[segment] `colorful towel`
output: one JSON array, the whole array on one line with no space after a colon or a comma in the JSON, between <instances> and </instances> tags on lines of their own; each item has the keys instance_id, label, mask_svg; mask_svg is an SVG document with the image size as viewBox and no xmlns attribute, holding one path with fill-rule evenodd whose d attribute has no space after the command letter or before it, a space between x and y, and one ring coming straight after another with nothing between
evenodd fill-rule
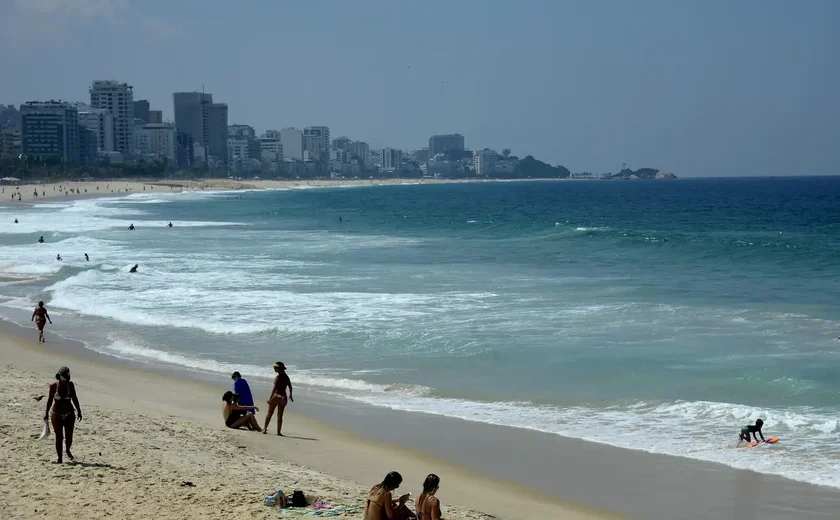
<instances>
[{"instance_id":1,"label":"colorful towel","mask_svg":"<svg viewBox=\"0 0 840 520\"><path fill-rule=\"evenodd\" d=\"M301 508L286 508L281 510L282 515L294 516L317 517L334 517L364 509L361 505L347 505L345 506L332 506L332 509L315 509L311 507Z\"/></svg>"}]
</instances>

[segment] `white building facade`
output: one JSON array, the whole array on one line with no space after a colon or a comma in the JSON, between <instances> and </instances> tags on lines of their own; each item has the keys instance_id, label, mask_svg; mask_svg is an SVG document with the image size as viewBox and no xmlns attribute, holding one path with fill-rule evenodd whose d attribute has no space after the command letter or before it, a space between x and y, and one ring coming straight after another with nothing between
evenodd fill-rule
<instances>
[{"instance_id":1,"label":"white building facade","mask_svg":"<svg viewBox=\"0 0 840 520\"><path fill-rule=\"evenodd\" d=\"M91 107L107 110L113 115L114 141L114 150L122 152L130 152L134 142L133 137L134 104L133 95L133 87L127 84L111 80L94 81L90 91Z\"/></svg>"},{"instance_id":2,"label":"white building facade","mask_svg":"<svg viewBox=\"0 0 840 520\"><path fill-rule=\"evenodd\" d=\"M166 124L148 124L137 127L136 130L138 134L135 140L137 144L137 151L142 154L154 154L166 160L169 165L174 167L176 164L176 134L174 125Z\"/></svg>"}]
</instances>

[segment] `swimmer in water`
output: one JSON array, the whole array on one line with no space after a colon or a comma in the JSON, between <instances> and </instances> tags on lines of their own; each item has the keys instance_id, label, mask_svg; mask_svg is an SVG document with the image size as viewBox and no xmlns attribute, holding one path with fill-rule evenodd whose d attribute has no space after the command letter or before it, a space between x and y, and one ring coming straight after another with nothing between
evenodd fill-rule
<instances>
[{"instance_id":1,"label":"swimmer in water","mask_svg":"<svg viewBox=\"0 0 840 520\"><path fill-rule=\"evenodd\" d=\"M41 236L38 241L38 243L44 243L45 241L43 236Z\"/></svg>"},{"instance_id":2,"label":"swimmer in water","mask_svg":"<svg viewBox=\"0 0 840 520\"><path fill-rule=\"evenodd\" d=\"M138 268L138 264L135 264L130 270L129 272L132 273L137 273Z\"/></svg>"},{"instance_id":3,"label":"swimmer in water","mask_svg":"<svg viewBox=\"0 0 840 520\"><path fill-rule=\"evenodd\" d=\"M84 256L86 261L89 261L89 257L87 253L85 253Z\"/></svg>"},{"instance_id":4,"label":"swimmer in water","mask_svg":"<svg viewBox=\"0 0 840 520\"><path fill-rule=\"evenodd\" d=\"M128 230L135 230L135 228L133 224L133 223L129 226Z\"/></svg>"},{"instance_id":5,"label":"swimmer in water","mask_svg":"<svg viewBox=\"0 0 840 520\"><path fill-rule=\"evenodd\" d=\"M57 254L56 260L58 261L62 261L62 259L60 255L61 254Z\"/></svg>"},{"instance_id":6,"label":"swimmer in water","mask_svg":"<svg viewBox=\"0 0 840 520\"><path fill-rule=\"evenodd\" d=\"M18 219L16 219L15 218L14 223L17 224L19 223Z\"/></svg>"},{"instance_id":7,"label":"swimmer in water","mask_svg":"<svg viewBox=\"0 0 840 520\"><path fill-rule=\"evenodd\" d=\"M174 227L173 226L172 222L169 222L168 227L170 228Z\"/></svg>"}]
</instances>

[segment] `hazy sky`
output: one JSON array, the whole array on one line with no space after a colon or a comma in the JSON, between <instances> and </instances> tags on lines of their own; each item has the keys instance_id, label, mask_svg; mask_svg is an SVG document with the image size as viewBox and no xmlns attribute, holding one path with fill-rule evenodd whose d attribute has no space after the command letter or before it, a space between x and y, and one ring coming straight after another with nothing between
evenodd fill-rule
<instances>
[{"instance_id":1,"label":"hazy sky","mask_svg":"<svg viewBox=\"0 0 840 520\"><path fill-rule=\"evenodd\" d=\"M172 91L204 89L229 107L230 123L250 124L258 129L328 125L334 138L344 134L377 147L392 146L409 149L426 146L431 133L463 133L468 148L511 148L516 155L528 155L578 171L617 171L623 161L633 168L652 166L684 175L826 174L840 171L840 0L759 1L661 0L500 1L482 0L319 0L0 0L0 103L15 104L34 99L89 100L88 89L92 79L118 79L134 86L135 99L145 99L172 118Z\"/></svg>"}]
</instances>

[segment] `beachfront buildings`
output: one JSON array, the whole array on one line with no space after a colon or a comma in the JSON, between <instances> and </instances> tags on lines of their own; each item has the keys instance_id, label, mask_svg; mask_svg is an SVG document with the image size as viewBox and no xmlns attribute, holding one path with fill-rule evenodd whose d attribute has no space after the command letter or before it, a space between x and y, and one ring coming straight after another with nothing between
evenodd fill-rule
<instances>
[{"instance_id":1,"label":"beachfront buildings","mask_svg":"<svg viewBox=\"0 0 840 520\"><path fill-rule=\"evenodd\" d=\"M303 132L294 128L286 128L280 131L280 138L283 151L283 156L285 161L303 161L303 153L304 149Z\"/></svg>"},{"instance_id":2,"label":"beachfront buildings","mask_svg":"<svg viewBox=\"0 0 840 520\"><path fill-rule=\"evenodd\" d=\"M79 125L85 128L94 134L97 152L113 152L115 143L114 138L114 120L111 112L104 109L98 109L82 103L77 103L76 106L78 111Z\"/></svg>"},{"instance_id":3,"label":"beachfront buildings","mask_svg":"<svg viewBox=\"0 0 840 520\"><path fill-rule=\"evenodd\" d=\"M477 176L486 176L495 173L495 165L498 159L498 155L495 151L488 149L476 150L473 155L473 168Z\"/></svg>"},{"instance_id":4,"label":"beachfront buildings","mask_svg":"<svg viewBox=\"0 0 840 520\"><path fill-rule=\"evenodd\" d=\"M149 119L148 123L157 124L163 123L163 118L161 110L149 110Z\"/></svg>"},{"instance_id":5,"label":"beachfront buildings","mask_svg":"<svg viewBox=\"0 0 840 520\"><path fill-rule=\"evenodd\" d=\"M3 128L0 132L0 158L17 158L22 152L20 131L15 128Z\"/></svg>"},{"instance_id":6,"label":"beachfront buildings","mask_svg":"<svg viewBox=\"0 0 840 520\"><path fill-rule=\"evenodd\" d=\"M136 151L142 154L151 155L155 155L161 158L171 167L177 166L177 148L178 146L175 128L173 125L164 123L156 124L150 123L137 127Z\"/></svg>"},{"instance_id":7,"label":"beachfront buildings","mask_svg":"<svg viewBox=\"0 0 840 520\"><path fill-rule=\"evenodd\" d=\"M429 138L429 158L434 157L435 155L444 153L450 150L456 150L461 151L465 150L465 144L464 137L459 134L448 134L444 135L434 135Z\"/></svg>"},{"instance_id":8,"label":"beachfront buildings","mask_svg":"<svg viewBox=\"0 0 840 520\"><path fill-rule=\"evenodd\" d=\"M370 164L369 158L370 150L369 146L366 142L354 141L345 146L345 150L347 151L349 160L353 160L354 158L362 164Z\"/></svg>"},{"instance_id":9,"label":"beachfront buildings","mask_svg":"<svg viewBox=\"0 0 840 520\"><path fill-rule=\"evenodd\" d=\"M311 126L304 128L304 150L308 151L311 159L327 164L329 160L329 154L331 145L330 134L330 129L325 126Z\"/></svg>"},{"instance_id":10,"label":"beachfront buildings","mask_svg":"<svg viewBox=\"0 0 840 520\"><path fill-rule=\"evenodd\" d=\"M133 144L134 110L133 87L127 84L112 80L99 80L93 82L90 92L90 105L94 108L107 110L111 112L114 122L114 150L122 152L130 152Z\"/></svg>"},{"instance_id":11,"label":"beachfront buildings","mask_svg":"<svg viewBox=\"0 0 840 520\"><path fill-rule=\"evenodd\" d=\"M138 100L134 101L133 108L133 117L136 119L140 119L145 124L150 122L150 104L148 100Z\"/></svg>"},{"instance_id":12,"label":"beachfront buildings","mask_svg":"<svg viewBox=\"0 0 840 520\"><path fill-rule=\"evenodd\" d=\"M392 173L400 171L402 160L402 154L401 150L390 148L385 148L382 152L382 167L383 171Z\"/></svg>"},{"instance_id":13,"label":"beachfront buildings","mask_svg":"<svg viewBox=\"0 0 840 520\"><path fill-rule=\"evenodd\" d=\"M200 92L174 92L173 97L173 105L176 131L186 134L192 139L193 143L204 146L203 157L194 157L202 162L207 162L206 149L210 132L208 126L209 120L207 112L209 106L212 102L212 94Z\"/></svg>"},{"instance_id":14,"label":"beachfront buildings","mask_svg":"<svg viewBox=\"0 0 840 520\"><path fill-rule=\"evenodd\" d=\"M214 158L222 165L226 166L229 164L228 145L228 105L224 103L212 103L207 106L207 114L208 122L207 126L208 136L207 146L209 155Z\"/></svg>"},{"instance_id":15,"label":"beachfront buildings","mask_svg":"<svg viewBox=\"0 0 840 520\"><path fill-rule=\"evenodd\" d=\"M52 100L47 102L32 101L21 105L21 148L24 155L37 157L41 160L52 159L58 160L65 164L78 164L80 160L78 120L78 111L72 104Z\"/></svg>"}]
</instances>

